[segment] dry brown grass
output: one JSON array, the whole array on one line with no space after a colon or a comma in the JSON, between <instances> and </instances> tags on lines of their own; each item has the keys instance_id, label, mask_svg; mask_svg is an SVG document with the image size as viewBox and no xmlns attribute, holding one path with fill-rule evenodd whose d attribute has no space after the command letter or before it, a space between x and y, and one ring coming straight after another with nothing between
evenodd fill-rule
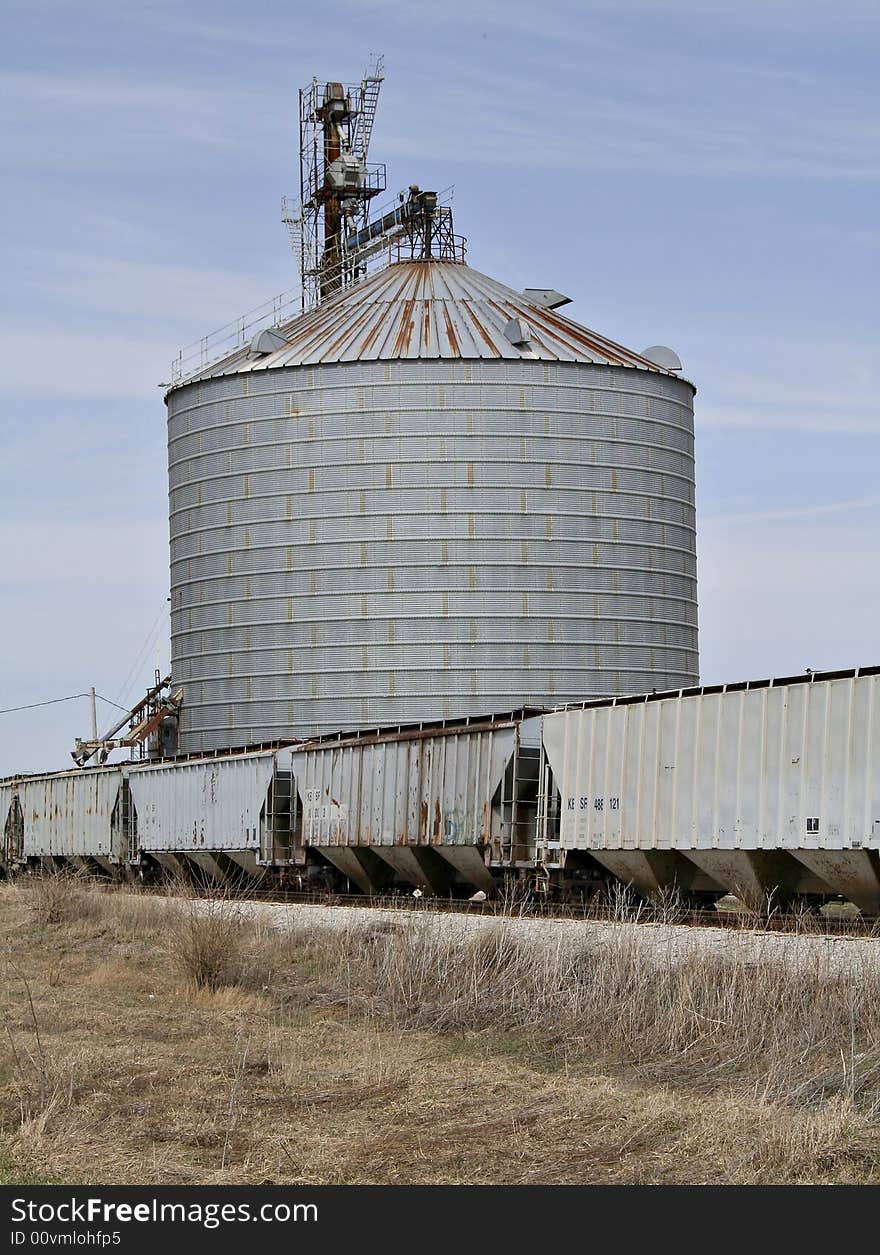
<instances>
[{"instance_id":1,"label":"dry brown grass","mask_svg":"<svg viewBox=\"0 0 880 1255\"><path fill-rule=\"evenodd\" d=\"M39 925L47 926L96 916L100 910L91 881L74 873L58 872L34 877L29 887L28 905Z\"/></svg>"},{"instance_id":2,"label":"dry brown grass","mask_svg":"<svg viewBox=\"0 0 880 1255\"><path fill-rule=\"evenodd\" d=\"M645 967L644 955L621 935L610 942L525 946L503 921L477 941L455 941L426 916L407 917L400 928L374 926L331 933L295 929L277 934L249 922L234 904L164 904L146 896L90 891L77 884L81 910L67 905L49 922L31 887L0 887L0 936L6 959L0 991L0 1158L9 1181L28 1178L88 1183L305 1182L313 1183L846 1182L880 1180L880 991L870 971L832 980L822 970L756 969L732 955L724 962L691 955L679 964Z\"/></svg>"},{"instance_id":3,"label":"dry brown grass","mask_svg":"<svg viewBox=\"0 0 880 1255\"><path fill-rule=\"evenodd\" d=\"M594 1059L636 1067L640 1076L702 1091L735 1084L761 1098L797 1104L838 1095L872 1119L880 1115L880 977L874 964L865 963L847 974L793 964L759 965L739 954L734 937L727 957L713 957L695 946L675 963L647 965L645 951L628 930L574 944L555 940L537 945L521 940L504 921L471 941L456 939L429 917L409 921L400 935L377 934L366 944L342 933L335 965L345 973L347 997L354 1006L398 1028L415 1027L442 1034L474 1032L515 1036L548 1065Z\"/></svg>"}]
</instances>

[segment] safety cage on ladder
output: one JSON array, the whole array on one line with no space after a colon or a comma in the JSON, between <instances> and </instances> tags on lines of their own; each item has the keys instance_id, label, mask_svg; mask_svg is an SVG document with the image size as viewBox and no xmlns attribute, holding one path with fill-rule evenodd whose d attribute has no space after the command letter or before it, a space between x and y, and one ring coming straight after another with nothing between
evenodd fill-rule
<instances>
[{"instance_id":1,"label":"safety cage on ladder","mask_svg":"<svg viewBox=\"0 0 880 1255\"><path fill-rule=\"evenodd\" d=\"M302 838L302 813L293 772L280 766L276 761L267 796L260 813L260 862L265 865L280 866L302 865L305 861L305 849Z\"/></svg>"},{"instance_id":2,"label":"safety cage on ladder","mask_svg":"<svg viewBox=\"0 0 880 1255\"><path fill-rule=\"evenodd\" d=\"M22 862L24 858L24 817L19 799L16 794L12 799L5 823L4 832L4 853L6 861L10 865Z\"/></svg>"},{"instance_id":3,"label":"safety cage on ladder","mask_svg":"<svg viewBox=\"0 0 880 1255\"><path fill-rule=\"evenodd\" d=\"M140 857L138 837L137 813L132 797L128 779L123 776L111 816L111 845L115 862L122 863L138 864Z\"/></svg>"}]
</instances>

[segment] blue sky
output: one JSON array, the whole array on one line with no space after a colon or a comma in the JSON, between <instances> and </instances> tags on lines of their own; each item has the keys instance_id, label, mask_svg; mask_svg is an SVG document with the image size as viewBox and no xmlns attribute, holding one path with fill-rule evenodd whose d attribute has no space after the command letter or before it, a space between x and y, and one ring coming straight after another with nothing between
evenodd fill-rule
<instances>
[{"instance_id":1,"label":"blue sky","mask_svg":"<svg viewBox=\"0 0 880 1255\"><path fill-rule=\"evenodd\" d=\"M387 68L370 155L388 165L389 187L455 185L456 229L469 237L469 262L514 287L555 286L572 296L571 317L636 349L658 342L672 344L696 386L701 668L704 682L878 662L880 655L880 370L878 362L880 123L876 80L880 19L877 3L689 0L473 1L428 9L398 0L312 4L74 0L5 0L0 58L3 141L3 442L0 463L0 708L78 692L93 684L110 700L132 700L168 656L164 381L175 350L296 282L278 202L297 187L296 90L314 75L357 80L373 51L384 50ZM0 718L0 772L63 766L74 736L88 731L85 701Z\"/></svg>"}]
</instances>

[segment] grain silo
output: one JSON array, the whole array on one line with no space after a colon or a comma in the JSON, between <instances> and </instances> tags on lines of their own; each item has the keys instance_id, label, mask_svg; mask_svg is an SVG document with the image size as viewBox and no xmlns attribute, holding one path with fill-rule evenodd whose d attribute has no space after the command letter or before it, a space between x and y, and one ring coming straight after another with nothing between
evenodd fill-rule
<instances>
[{"instance_id":1,"label":"grain silo","mask_svg":"<svg viewBox=\"0 0 880 1255\"><path fill-rule=\"evenodd\" d=\"M346 729L463 717L604 695L688 687L698 682L692 385L679 376L675 355L633 353L560 315L559 294L529 289L522 295L469 267L450 232L437 230L431 197L412 189L426 230L409 223L408 248L382 269L347 285L329 284L314 308L255 337L249 344L173 387L168 394L173 678L184 690L180 748L186 752Z\"/></svg>"}]
</instances>

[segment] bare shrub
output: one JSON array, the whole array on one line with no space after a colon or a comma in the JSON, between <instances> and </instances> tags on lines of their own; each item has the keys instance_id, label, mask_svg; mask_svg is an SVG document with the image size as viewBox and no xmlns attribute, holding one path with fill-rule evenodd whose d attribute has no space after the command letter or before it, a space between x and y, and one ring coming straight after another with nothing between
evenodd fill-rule
<instances>
[{"instance_id":1,"label":"bare shrub","mask_svg":"<svg viewBox=\"0 0 880 1255\"><path fill-rule=\"evenodd\" d=\"M249 932L240 906L223 896L182 902L168 913L166 944L171 960L181 975L196 989L216 990L224 985L234 984L239 976L242 955Z\"/></svg>"}]
</instances>

